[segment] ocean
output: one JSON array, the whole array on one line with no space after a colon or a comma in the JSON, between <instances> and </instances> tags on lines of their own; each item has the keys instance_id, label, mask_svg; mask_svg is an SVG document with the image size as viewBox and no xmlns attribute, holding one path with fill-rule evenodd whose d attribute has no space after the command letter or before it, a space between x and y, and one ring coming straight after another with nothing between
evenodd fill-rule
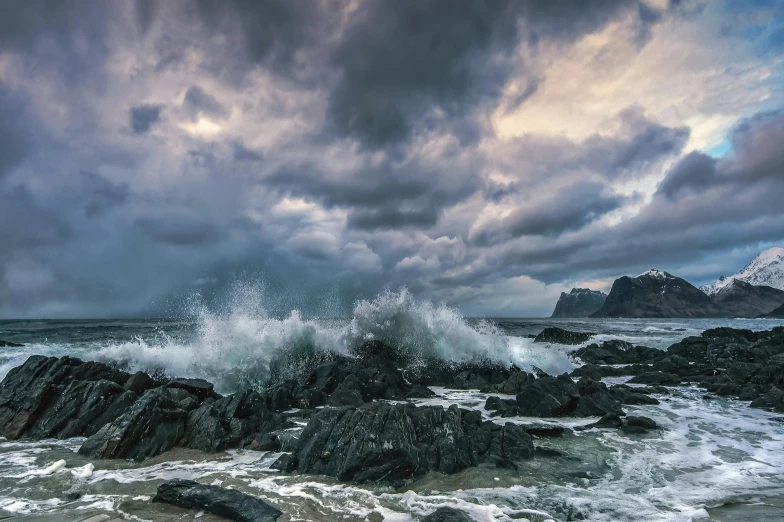
<instances>
[{"instance_id":1,"label":"ocean","mask_svg":"<svg viewBox=\"0 0 784 522\"><path fill-rule=\"evenodd\" d=\"M187 478L237 488L265 499L286 513L280 520L413 521L441 506L460 507L478 521L544 520L651 521L729 520L710 508L733 503L762 506L784 495L784 417L749 407L745 402L712 396L695 387L684 387L659 397L659 406L624 406L627 413L649 416L665 428L652 435L629 437L612 430L588 430L541 442L564 453L563 457L531 460L518 474L505 469L471 468L450 476L430 474L396 491L388 486L356 486L317 476L283 475L268 468L279 453L234 450L212 456L180 448L140 464L121 461L90 461L75 453L83 439L30 441L0 441L0 515L22 520L83 520L93 516L138 520L191 520L183 510L148 503L161 480ZM182 319L0 321L0 339L25 344L19 348L0 348L0 378L32 354L66 355L118 364L128 370L209 379L221 393L230 393L239 386L263 382L274 356L282 351L322 350L345 352L364 339L377 338L409 346L414 353L454 360L492 360L555 374L571 371L578 364L568 356L577 347L536 343L530 338L548 325L597 334L594 340L619 339L663 350L680 339L717 326L763 330L784 324L783 320L541 319L471 319L448 308L417 300L405 292L390 292L357 304L350 319L309 319L294 311L283 317L267 316L257 308L238 307L218 314L204 310ZM483 408L487 396L477 391L435 389L437 396L415 401L419 404L456 405L489 414ZM587 424L597 419L535 419L541 422L572 426ZM768 508L765 520L777 520L774 507ZM497 421L527 423L533 419L513 418ZM63 458L64 469L46 469ZM198 521L218 520L202 513Z\"/></svg>"}]
</instances>

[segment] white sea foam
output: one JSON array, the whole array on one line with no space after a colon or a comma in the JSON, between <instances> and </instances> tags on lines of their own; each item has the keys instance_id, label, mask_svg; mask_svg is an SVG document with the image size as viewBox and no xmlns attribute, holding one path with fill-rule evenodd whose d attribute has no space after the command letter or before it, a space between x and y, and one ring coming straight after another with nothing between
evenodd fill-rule
<instances>
[{"instance_id":1,"label":"white sea foam","mask_svg":"<svg viewBox=\"0 0 784 522\"><path fill-rule=\"evenodd\" d=\"M267 375L274 360L282 355L306 355L313 352L329 352L346 354L367 340L380 340L402 350L413 360L425 357L434 357L453 362L491 361L506 365L514 364L528 370L535 366L553 374L572 370L573 365L561 347L535 344L528 338L507 337L488 321L469 322L455 309L414 298L407 289L396 292L386 291L369 300L358 301L355 305L352 318L347 321L327 321L305 320L296 309L283 319L269 316L259 302L262 296L245 291L225 310L219 313L209 311L203 306L197 307L197 331L194 338L186 340L167 337L155 345L140 339L130 342L109 344L92 356L99 360L124 362L131 370L159 369L170 375L208 378L223 390L231 390L239 381L262 379Z\"/></svg>"}]
</instances>

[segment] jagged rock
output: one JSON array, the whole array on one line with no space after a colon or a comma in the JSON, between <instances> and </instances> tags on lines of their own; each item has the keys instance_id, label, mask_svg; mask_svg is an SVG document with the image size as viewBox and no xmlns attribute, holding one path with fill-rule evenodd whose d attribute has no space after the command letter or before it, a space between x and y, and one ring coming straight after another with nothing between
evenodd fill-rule
<instances>
[{"instance_id":1,"label":"jagged rock","mask_svg":"<svg viewBox=\"0 0 784 522\"><path fill-rule=\"evenodd\" d=\"M86 362L70 357L57 358L31 355L21 366L11 369L0 385L0 434L10 439L25 437L69 437L93 434L109 418L133 401L135 394L122 389L129 375L101 363Z\"/></svg>"},{"instance_id":2,"label":"jagged rock","mask_svg":"<svg viewBox=\"0 0 784 522\"><path fill-rule=\"evenodd\" d=\"M611 397L607 388L603 383L582 378L576 385L566 373L556 377L546 376L538 379L530 385L524 387L516 397L517 414L527 416L553 417L568 416L588 416L601 415L613 412L622 412L619 403Z\"/></svg>"},{"instance_id":3,"label":"jagged rock","mask_svg":"<svg viewBox=\"0 0 784 522\"><path fill-rule=\"evenodd\" d=\"M238 491L211 485L205 485L189 480L171 480L158 486L157 494L153 497L153 502L162 502L172 504L187 509L202 510L227 519L240 522L275 522L283 513L258 498Z\"/></svg>"},{"instance_id":4,"label":"jagged rock","mask_svg":"<svg viewBox=\"0 0 784 522\"><path fill-rule=\"evenodd\" d=\"M512 424L502 426L482 421L480 413L461 410L454 405L446 410L440 407L418 407L375 402L356 408L327 409L319 411L309 422L299 438L300 443L296 456L298 472L320 474L357 482L402 480L431 471L453 473L492 457L518 460L532 456L534 450L531 438L523 429Z\"/></svg>"},{"instance_id":5,"label":"jagged rock","mask_svg":"<svg viewBox=\"0 0 784 522\"><path fill-rule=\"evenodd\" d=\"M24 345L25 344L16 343L8 341L2 340L0 340L0 347L23 347Z\"/></svg>"},{"instance_id":6,"label":"jagged rock","mask_svg":"<svg viewBox=\"0 0 784 522\"><path fill-rule=\"evenodd\" d=\"M160 384L143 372L139 371L129 377L124 386L126 390L131 391L138 395L142 394L146 391L160 385Z\"/></svg>"},{"instance_id":7,"label":"jagged rock","mask_svg":"<svg viewBox=\"0 0 784 522\"><path fill-rule=\"evenodd\" d=\"M635 376L627 382L638 384L673 386L677 386L681 383L681 379L677 375L656 371L644 373Z\"/></svg>"},{"instance_id":8,"label":"jagged rock","mask_svg":"<svg viewBox=\"0 0 784 522\"><path fill-rule=\"evenodd\" d=\"M126 410L124 414L104 426L96 433L88 438L79 449L80 454L96 458L120 458L140 461L159 454L172 448L183 438L188 417L188 412L180 407L187 392L180 389L156 388L146 392Z\"/></svg>"},{"instance_id":9,"label":"jagged rock","mask_svg":"<svg viewBox=\"0 0 784 522\"><path fill-rule=\"evenodd\" d=\"M610 396L615 400L622 404L635 405L642 405L647 404L652 405L656 405L660 403L656 398L652 397L645 393L641 392L638 388L634 388L624 385L617 385L609 387Z\"/></svg>"},{"instance_id":10,"label":"jagged rock","mask_svg":"<svg viewBox=\"0 0 784 522\"><path fill-rule=\"evenodd\" d=\"M297 457L290 453L283 453L270 467L277 470L287 473L289 473L296 470L298 465Z\"/></svg>"},{"instance_id":11,"label":"jagged rock","mask_svg":"<svg viewBox=\"0 0 784 522\"><path fill-rule=\"evenodd\" d=\"M657 423L648 417L636 416L622 416L612 413L603 416L597 422L576 428L579 430L585 430L593 428L612 429L619 429L624 432L630 434L644 434L653 429L658 429Z\"/></svg>"},{"instance_id":12,"label":"jagged rock","mask_svg":"<svg viewBox=\"0 0 784 522\"><path fill-rule=\"evenodd\" d=\"M534 342L545 343L551 343L571 345L581 344L588 341L594 335L589 333L573 332L556 327L547 327L539 334L534 338Z\"/></svg>"},{"instance_id":13,"label":"jagged rock","mask_svg":"<svg viewBox=\"0 0 784 522\"><path fill-rule=\"evenodd\" d=\"M422 522L473 522L473 519L463 511L449 507L442 507L422 519Z\"/></svg>"},{"instance_id":14,"label":"jagged rock","mask_svg":"<svg viewBox=\"0 0 784 522\"><path fill-rule=\"evenodd\" d=\"M431 397L435 395L435 393L427 387L419 384L417 384L412 386L411 390L406 394L406 399L410 399L427 398Z\"/></svg>"},{"instance_id":15,"label":"jagged rock","mask_svg":"<svg viewBox=\"0 0 784 522\"><path fill-rule=\"evenodd\" d=\"M165 385L169 388L182 389L201 400L211 397L215 395L213 384L203 379L179 378L174 378Z\"/></svg>"},{"instance_id":16,"label":"jagged rock","mask_svg":"<svg viewBox=\"0 0 784 522\"><path fill-rule=\"evenodd\" d=\"M667 355L663 350L641 346L634 346L630 343L618 340L605 341L600 345L595 343L579 349L572 353L571 355L578 358L587 363L608 365L617 364L646 363L657 361Z\"/></svg>"}]
</instances>

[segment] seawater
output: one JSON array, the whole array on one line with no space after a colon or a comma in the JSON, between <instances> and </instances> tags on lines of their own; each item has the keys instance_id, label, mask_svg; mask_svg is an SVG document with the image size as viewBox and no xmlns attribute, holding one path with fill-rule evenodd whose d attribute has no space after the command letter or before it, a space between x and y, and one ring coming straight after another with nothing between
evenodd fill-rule
<instances>
[{"instance_id":1,"label":"seawater","mask_svg":"<svg viewBox=\"0 0 784 522\"><path fill-rule=\"evenodd\" d=\"M341 484L323 477L281 475L268 468L278 454L238 450L211 456L182 448L140 464L117 461L88 461L76 453L82 440L24 442L0 440L0 513L37 520L80 520L99 513L134 520L188 520L188 512L148 503L161 479L188 478L237 488L265 498L285 512L285 520L412 521L444 505L462 508L476 521L544 520L687 521L708 518L707 508L731 502L747 502L784 493L784 420L781 416L747 407L745 402L710 396L696 388L679 388L661 397L659 406L626 406L627 412L652 417L665 429L648 435L628 437L613 431L590 430L536 442L563 452L563 457L532 459L518 473L492 468L469 469L452 476L429 475L397 491L387 487ZM333 319L306 318L296 311L284 316L268 316L260 304L246 297L218 313L197 305L189 317L177 319L45 321L0 321L0 339L26 344L21 348L0 348L0 378L32 354L69 355L170 375L208 378L223 392L230 392L240 384L264 379L276 354L325 350L344 354L367 339L380 339L406 348L412 357L435 356L454 361L491 360L555 374L571 370L575 364L567 355L577 347L533 343L530 337L548 325L595 333L595 340L618 339L662 349L683 338L717 326L765 330L784 323L780 320L470 319L449 308L416 299L406 291L385 293L355 305L352 317ZM436 389L437 396L417 403L445 406L452 404L482 412L486 395L473 391ZM590 423L596 419L538 419L510 418L494 422L546 422L571 425ZM46 468L63 459L66 467L49 473Z\"/></svg>"}]
</instances>

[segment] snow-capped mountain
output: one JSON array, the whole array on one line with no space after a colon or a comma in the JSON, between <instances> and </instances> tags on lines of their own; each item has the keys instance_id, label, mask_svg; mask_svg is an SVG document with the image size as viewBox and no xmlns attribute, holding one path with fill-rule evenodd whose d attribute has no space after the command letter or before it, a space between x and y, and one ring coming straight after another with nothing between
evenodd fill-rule
<instances>
[{"instance_id":1,"label":"snow-capped mountain","mask_svg":"<svg viewBox=\"0 0 784 522\"><path fill-rule=\"evenodd\" d=\"M784 248L774 247L762 252L751 262L736 274L728 277L722 276L716 282L701 286L700 289L708 295L712 296L716 294L723 288L730 284L730 282L737 279L753 285L760 285L769 286L780 290L784 290Z\"/></svg>"}]
</instances>

